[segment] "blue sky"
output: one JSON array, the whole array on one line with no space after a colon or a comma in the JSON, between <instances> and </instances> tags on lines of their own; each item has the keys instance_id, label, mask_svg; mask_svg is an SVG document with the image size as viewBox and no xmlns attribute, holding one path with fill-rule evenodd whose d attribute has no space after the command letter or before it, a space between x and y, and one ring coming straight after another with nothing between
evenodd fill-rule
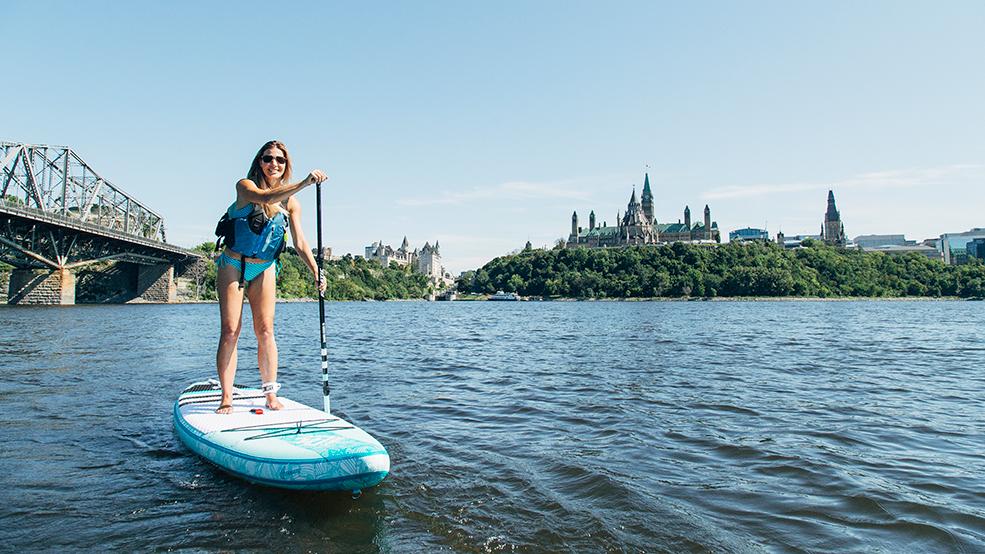
<instances>
[{"instance_id":1,"label":"blue sky","mask_svg":"<svg viewBox=\"0 0 985 554\"><path fill-rule=\"evenodd\" d=\"M337 252L359 253L377 239L397 246L405 234L414 247L440 240L445 266L456 273L523 246L551 244L568 233L572 210L612 223L649 165L658 221L677 221L687 204L695 215L708 203L723 232L749 225L792 234L818 232L828 189L834 189L848 235L900 232L915 240L985 226L985 32L985 2L450 2L178 2L158 3L14 1L4 2L0 23L7 77L0 89L0 140L70 145L105 177L164 215L170 241L187 247L210 239L218 214L227 206L257 147L272 137L289 145L299 176L317 166L332 176L326 195L325 241ZM307 235L314 244L314 190L301 193Z\"/></svg>"}]
</instances>

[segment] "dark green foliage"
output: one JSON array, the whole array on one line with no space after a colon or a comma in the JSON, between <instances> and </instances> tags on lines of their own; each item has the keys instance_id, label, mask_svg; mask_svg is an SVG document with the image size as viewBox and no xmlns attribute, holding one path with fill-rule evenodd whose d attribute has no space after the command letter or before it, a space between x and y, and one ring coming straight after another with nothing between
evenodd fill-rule
<instances>
[{"instance_id":1,"label":"dark green foliage","mask_svg":"<svg viewBox=\"0 0 985 554\"><path fill-rule=\"evenodd\" d=\"M412 272L409 267L399 267L394 264L384 269L377 263L347 255L339 260L325 261L324 266L327 284L326 300L362 300L368 298L379 300L425 298L431 292L427 277ZM315 279L311 271L293 248L288 247L279 259L282 265L277 284L279 298L317 298ZM215 264L210 264L206 274L203 298L215 299ZM210 253L214 243L205 243L194 249Z\"/></svg>"},{"instance_id":2,"label":"dark green foliage","mask_svg":"<svg viewBox=\"0 0 985 554\"><path fill-rule=\"evenodd\" d=\"M532 296L583 298L796 296L805 297L867 297L944 296L985 297L985 265L978 263L954 267L918 254L897 256L830 247L819 241L805 241L806 248L785 250L772 243L731 243L719 246L681 244L605 249L532 250L494 259L475 272L474 277L458 282L461 292L490 293L501 290Z\"/></svg>"},{"instance_id":3,"label":"dark green foliage","mask_svg":"<svg viewBox=\"0 0 985 554\"><path fill-rule=\"evenodd\" d=\"M25 206L24 201L19 197L7 194L3 196L0 200L4 204L8 206L17 207L21 207Z\"/></svg>"},{"instance_id":4,"label":"dark green foliage","mask_svg":"<svg viewBox=\"0 0 985 554\"><path fill-rule=\"evenodd\" d=\"M217 266L206 258L204 273L201 277L201 283L196 288L199 300L217 300L216 287L216 278ZM207 258L211 256L215 247L215 242L205 242L191 249L203 253Z\"/></svg>"}]
</instances>

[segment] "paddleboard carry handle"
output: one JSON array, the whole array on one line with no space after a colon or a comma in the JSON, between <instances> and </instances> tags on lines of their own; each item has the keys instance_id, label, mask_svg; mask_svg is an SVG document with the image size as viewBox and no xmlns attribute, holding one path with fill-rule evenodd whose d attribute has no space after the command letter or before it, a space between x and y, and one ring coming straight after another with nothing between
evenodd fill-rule
<instances>
[{"instance_id":1,"label":"paddleboard carry handle","mask_svg":"<svg viewBox=\"0 0 985 554\"><path fill-rule=\"evenodd\" d=\"M316 258L317 272L317 281L319 305L320 337L322 379L323 407L324 412L330 415L330 388L328 378L328 363L325 327L325 301L322 286L324 279L323 265L324 261L322 237L321 181L316 183L317 242L317 254Z\"/></svg>"}]
</instances>

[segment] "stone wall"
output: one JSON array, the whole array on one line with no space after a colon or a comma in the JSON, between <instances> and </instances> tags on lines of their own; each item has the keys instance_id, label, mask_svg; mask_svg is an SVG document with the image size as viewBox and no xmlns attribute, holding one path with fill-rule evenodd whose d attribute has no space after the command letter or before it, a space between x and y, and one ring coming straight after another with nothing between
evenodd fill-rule
<instances>
[{"instance_id":1,"label":"stone wall","mask_svg":"<svg viewBox=\"0 0 985 554\"><path fill-rule=\"evenodd\" d=\"M27 304L68 305L75 304L75 277L70 270L62 269L57 270L37 269L13 269L10 275L7 300L7 304Z\"/></svg>"},{"instance_id":2,"label":"stone wall","mask_svg":"<svg viewBox=\"0 0 985 554\"><path fill-rule=\"evenodd\" d=\"M11 271L9 270L0 271L0 303L7 303L9 287L9 283Z\"/></svg>"},{"instance_id":3,"label":"stone wall","mask_svg":"<svg viewBox=\"0 0 985 554\"><path fill-rule=\"evenodd\" d=\"M78 270L78 276L70 270L13 269L0 280L4 290L0 295L0 300L10 304L68 305L80 303L116 303L139 302L172 303L177 301L177 287L174 275L174 268L171 264L142 265L125 262L89 265Z\"/></svg>"},{"instance_id":4,"label":"stone wall","mask_svg":"<svg viewBox=\"0 0 985 554\"><path fill-rule=\"evenodd\" d=\"M136 289L137 301L168 303L174 303L177 299L177 290L174 278L174 266L170 264L160 264L156 265L140 265L138 268Z\"/></svg>"}]
</instances>

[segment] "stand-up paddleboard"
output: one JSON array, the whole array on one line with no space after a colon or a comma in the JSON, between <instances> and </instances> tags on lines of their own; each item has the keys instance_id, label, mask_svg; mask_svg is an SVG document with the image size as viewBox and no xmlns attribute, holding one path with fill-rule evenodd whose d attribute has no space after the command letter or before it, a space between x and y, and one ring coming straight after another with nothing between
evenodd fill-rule
<instances>
[{"instance_id":1,"label":"stand-up paddleboard","mask_svg":"<svg viewBox=\"0 0 985 554\"><path fill-rule=\"evenodd\" d=\"M221 388L216 380L193 384L183 391L174 405L174 425L180 439L188 448L227 472L252 482L280 488L312 490L359 490L379 484L389 472L390 461L386 450L375 438L345 420L281 396L282 409L277 411L265 408L265 397L259 389L235 388L232 414L215 414L221 398Z\"/></svg>"},{"instance_id":2,"label":"stand-up paddleboard","mask_svg":"<svg viewBox=\"0 0 985 554\"><path fill-rule=\"evenodd\" d=\"M389 472L390 460L385 448L370 435L352 424L331 414L325 319L324 293L319 292L322 385L324 409L318 410L281 396L282 410L266 410L264 393L258 389L234 387L231 414L215 414L221 400L221 385L215 380L192 384L179 395L173 410L174 426L181 441L190 449L227 472L253 482L281 488L311 490L359 490L379 484ZM317 186L317 268L323 268L321 212L321 182ZM318 291L322 289L323 271L318 270Z\"/></svg>"}]
</instances>

